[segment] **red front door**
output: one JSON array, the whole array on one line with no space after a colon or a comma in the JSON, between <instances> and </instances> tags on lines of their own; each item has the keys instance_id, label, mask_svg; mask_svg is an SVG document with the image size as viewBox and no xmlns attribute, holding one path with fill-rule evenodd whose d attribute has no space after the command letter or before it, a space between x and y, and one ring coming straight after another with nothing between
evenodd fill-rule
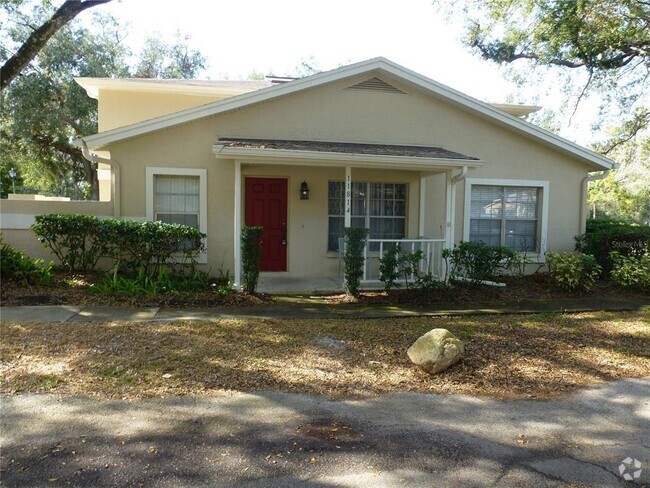
<instances>
[{"instance_id":1,"label":"red front door","mask_svg":"<svg viewBox=\"0 0 650 488\"><path fill-rule=\"evenodd\" d=\"M263 243L261 265L261 271L286 271L287 267L287 180L276 178L245 178L245 225L250 226L259 226L263 227L262 239Z\"/></svg>"}]
</instances>

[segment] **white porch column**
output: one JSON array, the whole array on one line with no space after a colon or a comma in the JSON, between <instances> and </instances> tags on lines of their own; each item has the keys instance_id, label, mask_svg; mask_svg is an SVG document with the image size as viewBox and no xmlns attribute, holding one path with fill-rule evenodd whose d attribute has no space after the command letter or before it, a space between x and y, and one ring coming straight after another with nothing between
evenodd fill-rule
<instances>
[{"instance_id":1,"label":"white porch column","mask_svg":"<svg viewBox=\"0 0 650 488\"><path fill-rule=\"evenodd\" d=\"M446 172L446 212L445 223L446 221L445 230L445 246L450 249L453 248L454 240L453 231L454 233L454 226L453 221L455 212L451 211L454 206L455 199L454 196L454 186L452 182L452 171L450 170Z\"/></svg>"},{"instance_id":2,"label":"white porch column","mask_svg":"<svg viewBox=\"0 0 650 488\"><path fill-rule=\"evenodd\" d=\"M421 175L420 180L420 191L419 214L419 232L418 237L425 237L425 220L426 198L426 177Z\"/></svg>"},{"instance_id":3,"label":"white porch column","mask_svg":"<svg viewBox=\"0 0 650 488\"><path fill-rule=\"evenodd\" d=\"M235 288L241 288L241 239L242 219L241 215L242 209L242 203L241 186L242 182L241 171L241 164L239 161L235 161L235 166L234 217L234 284Z\"/></svg>"},{"instance_id":4,"label":"white porch column","mask_svg":"<svg viewBox=\"0 0 650 488\"><path fill-rule=\"evenodd\" d=\"M346 165L345 172L345 199L344 222L344 227L347 228L351 227L351 205L352 197L351 199L352 192L351 185L352 187L351 174L351 167Z\"/></svg>"}]
</instances>

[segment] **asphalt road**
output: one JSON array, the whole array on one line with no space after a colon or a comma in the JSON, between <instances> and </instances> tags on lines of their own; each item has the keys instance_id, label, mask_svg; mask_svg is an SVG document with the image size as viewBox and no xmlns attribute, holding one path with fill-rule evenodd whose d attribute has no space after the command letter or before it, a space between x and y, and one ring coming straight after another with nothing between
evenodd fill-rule
<instances>
[{"instance_id":1,"label":"asphalt road","mask_svg":"<svg viewBox=\"0 0 650 488\"><path fill-rule=\"evenodd\" d=\"M603 486L650 486L650 379L610 383L553 401L502 401L464 396L395 394L357 401L330 401L321 397L263 392L256 394L235 394L206 398L173 398L136 401L109 401L86 398L28 394L2 397L2 450L1 481L3 486L130 486L369 487ZM642 463L638 479L626 482L618 468L627 457ZM624 464L624 473L633 477L638 468Z\"/></svg>"}]
</instances>

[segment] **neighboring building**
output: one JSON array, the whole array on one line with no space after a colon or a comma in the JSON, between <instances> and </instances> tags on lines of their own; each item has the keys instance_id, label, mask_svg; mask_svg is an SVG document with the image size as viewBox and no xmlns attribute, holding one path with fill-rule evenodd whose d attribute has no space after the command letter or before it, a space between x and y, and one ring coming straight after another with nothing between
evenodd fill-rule
<instances>
[{"instance_id":1,"label":"neighboring building","mask_svg":"<svg viewBox=\"0 0 650 488\"><path fill-rule=\"evenodd\" d=\"M541 263L546 250L572 250L575 236L584 230L588 173L612 169L613 161L529 123L522 118L539 107L486 104L381 58L377 58L297 80L227 81L76 79L99 104L99 133L79 140L100 164L101 198L88 213L113 214L121 218L154 219L196 226L207 234L207 254L200 259L210 268L231 269L239 281L239 240L242 224L261 225L265 228L262 270L290 276L335 276L339 271L339 241L345 226L364 226L370 229L369 257L374 257L394 239L426 251L436 271L441 249L464 240L481 240L525 252ZM26 226L29 220L17 206L3 220ZM376 276L376 259L367 268L367 279ZM69 202L72 211L83 203Z\"/></svg>"}]
</instances>

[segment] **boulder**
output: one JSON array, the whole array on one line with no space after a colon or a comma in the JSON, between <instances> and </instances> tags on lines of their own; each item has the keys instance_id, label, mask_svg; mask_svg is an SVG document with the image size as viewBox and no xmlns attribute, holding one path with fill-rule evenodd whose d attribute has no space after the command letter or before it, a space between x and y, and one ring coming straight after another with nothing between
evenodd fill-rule
<instances>
[{"instance_id":1,"label":"boulder","mask_svg":"<svg viewBox=\"0 0 650 488\"><path fill-rule=\"evenodd\" d=\"M411 361L425 371L432 374L442 371L458 361L462 356L464 352L464 347L463 342L446 329L433 329L416 340L412 346L408 349L407 353Z\"/></svg>"}]
</instances>

